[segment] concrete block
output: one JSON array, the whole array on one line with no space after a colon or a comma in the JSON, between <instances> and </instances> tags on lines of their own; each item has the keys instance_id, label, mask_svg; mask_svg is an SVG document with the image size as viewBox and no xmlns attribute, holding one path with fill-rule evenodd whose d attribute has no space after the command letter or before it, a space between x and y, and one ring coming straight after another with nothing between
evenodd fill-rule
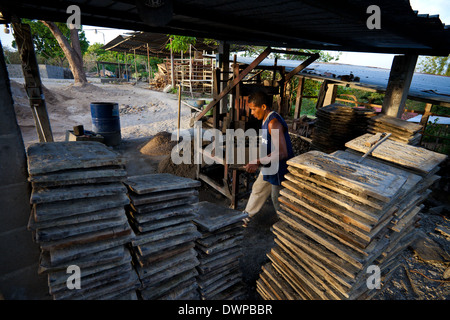
<instances>
[{"instance_id":1,"label":"concrete block","mask_svg":"<svg viewBox=\"0 0 450 320\"><path fill-rule=\"evenodd\" d=\"M0 233L26 226L27 225L31 210L30 201L30 188L29 183L25 182L21 183L8 185L0 185L0 204L2 209L0 211Z\"/></svg>"},{"instance_id":2,"label":"concrete block","mask_svg":"<svg viewBox=\"0 0 450 320\"><path fill-rule=\"evenodd\" d=\"M37 271L38 269L38 263L36 263L14 271L5 275L0 275L0 283L1 293L5 300L51 300L51 296L48 292L47 275L38 275Z\"/></svg>"},{"instance_id":3,"label":"concrete block","mask_svg":"<svg viewBox=\"0 0 450 320\"><path fill-rule=\"evenodd\" d=\"M0 276L7 274L35 263L39 261L40 249L32 240L32 233L26 229L26 226L1 233L0 236L0 251L2 254L0 257Z\"/></svg>"},{"instance_id":4,"label":"concrete block","mask_svg":"<svg viewBox=\"0 0 450 320\"><path fill-rule=\"evenodd\" d=\"M2 185L6 185L20 183L26 181L26 177L28 176L26 166L26 159L25 150L21 148L24 146L21 143L21 135L8 134L10 135L0 135L0 180Z\"/></svg>"}]
</instances>

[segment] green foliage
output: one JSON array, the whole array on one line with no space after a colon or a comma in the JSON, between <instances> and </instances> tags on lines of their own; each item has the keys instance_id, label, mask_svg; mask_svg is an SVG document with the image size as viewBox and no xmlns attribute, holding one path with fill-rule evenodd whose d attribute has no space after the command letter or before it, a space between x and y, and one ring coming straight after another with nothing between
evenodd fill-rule
<instances>
[{"instance_id":1,"label":"green foliage","mask_svg":"<svg viewBox=\"0 0 450 320\"><path fill-rule=\"evenodd\" d=\"M182 36L176 35L168 35L171 41L167 43L166 47L169 51L171 48L174 53L178 53L182 52L184 53L188 51L191 44L195 45L196 41L195 37Z\"/></svg>"},{"instance_id":2,"label":"green foliage","mask_svg":"<svg viewBox=\"0 0 450 320\"><path fill-rule=\"evenodd\" d=\"M134 54L106 50L102 49L103 44L99 43L95 43L90 45L84 57L85 64L90 72L96 71L96 61L100 62L127 63L130 73L135 73L135 63L136 61L137 75L139 77L148 77L149 73L147 56L136 55L136 60ZM157 64L162 63L164 59L155 57L150 57L150 66L152 70L151 78L157 71ZM118 66L114 65L106 65L105 68L111 72L115 72Z\"/></svg>"},{"instance_id":3,"label":"green foliage","mask_svg":"<svg viewBox=\"0 0 450 320\"><path fill-rule=\"evenodd\" d=\"M450 55L446 57L432 56L427 56L420 59L418 67L419 67L419 71L430 74L435 74L439 75L450 76Z\"/></svg>"},{"instance_id":4,"label":"green foliage","mask_svg":"<svg viewBox=\"0 0 450 320\"><path fill-rule=\"evenodd\" d=\"M56 39L48 28L41 22L36 20L22 19L22 22L30 25L31 32L35 48L37 54L43 57L45 62L50 64L55 63L62 66L66 58L62 49ZM80 45L82 54L86 52L89 46L89 43L86 38L85 34L82 30L79 34ZM70 30L65 23L55 23L61 31L63 35L67 38L70 44ZM15 40L11 43L14 48L17 46Z\"/></svg>"},{"instance_id":5,"label":"green foliage","mask_svg":"<svg viewBox=\"0 0 450 320\"><path fill-rule=\"evenodd\" d=\"M302 50L292 50L295 51L301 51L307 53L319 53L320 57L315 61L320 62L324 62L337 61L342 53L338 51L336 55L331 54L320 50L312 50L304 49ZM264 46L256 46L246 45L243 56L248 57L256 57L263 52L267 48ZM293 54L289 54L271 53L268 57L272 59L279 58L277 59L297 60L301 60L301 61L305 60L305 56L297 55ZM280 49L285 49L284 47Z\"/></svg>"}]
</instances>

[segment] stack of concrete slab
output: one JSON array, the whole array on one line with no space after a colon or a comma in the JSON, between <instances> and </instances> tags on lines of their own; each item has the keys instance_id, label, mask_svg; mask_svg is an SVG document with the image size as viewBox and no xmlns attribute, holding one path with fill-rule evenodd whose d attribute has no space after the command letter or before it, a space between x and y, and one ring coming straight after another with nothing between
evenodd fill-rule
<instances>
[{"instance_id":1,"label":"stack of concrete slab","mask_svg":"<svg viewBox=\"0 0 450 320\"><path fill-rule=\"evenodd\" d=\"M418 145L420 141L422 134L421 136L422 125L414 123L394 117L381 114L378 115L370 119L367 132L375 134L381 132L386 132L391 133L390 139L399 142L412 145Z\"/></svg>"},{"instance_id":2,"label":"stack of concrete slab","mask_svg":"<svg viewBox=\"0 0 450 320\"><path fill-rule=\"evenodd\" d=\"M367 132L368 119L376 115L375 111L368 109L355 108L340 104L332 104L318 109L316 113L316 120L312 137L312 147L318 150L328 153L341 149L343 149L345 142L346 142L366 132Z\"/></svg>"},{"instance_id":3,"label":"stack of concrete slab","mask_svg":"<svg viewBox=\"0 0 450 320\"><path fill-rule=\"evenodd\" d=\"M203 300L231 300L236 299L245 294L245 290L242 280L242 275L240 271L239 259L242 255L241 248L241 242L243 238L243 220L248 214L205 201L199 203L198 215L194 220L202 235L196 242L196 248L200 263L197 267L199 274L197 278L200 293Z\"/></svg>"},{"instance_id":4,"label":"stack of concrete slab","mask_svg":"<svg viewBox=\"0 0 450 320\"><path fill-rule=\"evenodd\" d=\"M196 189L202 184L198 181L173 175L163 173L161 174L149 174L129 177L125 183L128 188L128 195L131 201L127 211L128 218L136 237L132 242L133 263L140 279L141 285L138 291L141 298L145 300L187 300L198 299L197 285L196 280L197 272L195 267L199 264L193 242L201 235L192 221L197 214L198 193Z\"/></svg>"},{"instance_id":5,"label":"stack of concrete slab","mask_svg":"<svg viewBox=\"0 0 450 320\"><path fill-rule=\"evenodd\" d=\"M126 218L124 206L129 203L126 193L126 188L122 183L126 176L126 170L118 154L100 142L51 142L31 145L27 150L29 179L32 186L31 201L32 209L28 228L33 231L34 240L40 245L41 253L39 272L48 274L49 293L56 299L136 299L137 273L132 269L130 252L125 248L125 244L131 241L133 234ZM71 279L76 283L79 279L80 288L69 288L67 281L73 270L68 270L69 266L75 266L82 277L76 280L76 272Z\"/></svg>"},{"instance_id":6,"label":"stack of concrete slab","mask_svg":"<svg viewBox=\"0 0 450 320\"><path fill-rule=\"evenodd\" d=\"M260 278L257 282L257 290L264 299L369 299L379 292L378 288L382 287L400 264L398 257L403 250L416 239L415 224L418 220L418 214L423 207L422 203L431 192L428 188L440 178L434 174L434 169L445 157L438 157L433 166L429 166L429 174L419 175L409 170L367 157L362 163L357 163L361 156L350 152L339 151L329 154L317 151L311 151L288 160L289 173L284 176L288 179L281 184L286 188L280 191L280 199L281 208L278 212L280 219L273 227L276 245L268 255L271 262L264 266ZM405 154L408 148L414 147L403 144Z\"/></svg>"}]
</instances>

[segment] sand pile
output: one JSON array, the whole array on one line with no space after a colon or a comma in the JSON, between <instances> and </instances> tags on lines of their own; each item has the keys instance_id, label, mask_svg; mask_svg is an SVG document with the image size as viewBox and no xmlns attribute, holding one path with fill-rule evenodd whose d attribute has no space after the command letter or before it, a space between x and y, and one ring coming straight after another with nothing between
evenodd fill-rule
<instances>
[{"instance_id":1,"label":"sand pile","mask_svg":"<svg viewBox=\"0 0 450 320\"><path fill-rule=\"evenodd\" d=\"M139 150L143 154L153 156L170 155L171 152L174 146L176 146L177 142L171 140L171 133L167 132L168 131L164 131L158 133L146 144Z\"/></svg>"}]
</instances>

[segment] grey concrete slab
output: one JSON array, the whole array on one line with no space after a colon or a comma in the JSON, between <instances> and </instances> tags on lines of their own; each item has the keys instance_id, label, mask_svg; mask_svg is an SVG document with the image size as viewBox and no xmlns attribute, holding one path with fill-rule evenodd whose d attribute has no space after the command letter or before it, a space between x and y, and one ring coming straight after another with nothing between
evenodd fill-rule
<instances>
[{"instance_id":1,"label":"grey concrete slab","mask_svg":"<svg viewBox=\"0 0 450 320\"><path fill-rule=\"evenodd\" d=\"M28 171L30 175L36 175L63 170L98 167L114 165L122 165L124 163L118 153L100 142L86 141L78 141L76 142L62 142L38 143L30 145L27 150L28 160Z\"/></svg>"},{"instance_id":2,"label":"grey concrete slab","mask_svg":"<svg viewBox=\"0 0 450 320\"><path fill-rule=\"evenodd\" d=\"M198 203L199 210L197 216L193 221L203 230L210 231L215 231L226 226L237 222L249 216L244 212L221 206L217 204L212 203L205 201Z\"/></svg>"},{"instance_id":3,"label":"grey concrete slab","mask_svg":"<svg viewBox=\"0 0 450 320\"><path fill-rule=\"evenodd\" d=\"M158 192L172 190L176 190L188 188L194 188L202 186L200 181L199 181L177 176L171 174L163 173L159 173L157 174L150 174L135 176L128 177L127 181L125 182L132 191L138 194L145 194L154 192Z\"/></svg>"}]
</instances>

